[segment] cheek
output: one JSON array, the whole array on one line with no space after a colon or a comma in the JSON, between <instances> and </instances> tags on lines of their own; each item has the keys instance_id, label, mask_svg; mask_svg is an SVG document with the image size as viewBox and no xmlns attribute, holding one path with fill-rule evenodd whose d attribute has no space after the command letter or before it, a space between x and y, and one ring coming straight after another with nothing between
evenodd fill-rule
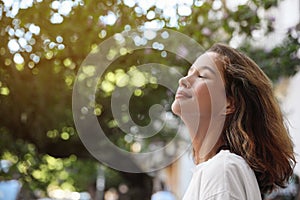
<instances>
[{"instance_id":1,"label":"cheek","mask_svg":"<svg viewBox=\"0 0 300 200\"><path fill-rule=\"evenodd\" d=\"M197 89L195 91L195 97L197 101L197 103L199 106L200 111L206 109L206 110L211 107L211 97L210 92L208 88L207 84L203 84L203 85L197 87Z\"/></svg>"},{"instance_id":2,"label":"cheek","mask_svg":"<svg viewBox=\"0 0 300 200\"><path fill-rule=\"evenodd\" d=\"M213 115L218 114L226 107L226 96L224 88L219 85L215 84L210 84L212 85L208 85L207 89L203 95L204 96L206 97L206 105L209 106Z\"/></svg>"},{"instance_id":3,"label":"cheek","mask_svg":"<svg viewBox=\"0 0 300 200\"><path fill-rule=\"evenodd\" d=\"M195 90L195 100L196 100L195 104L198 105L198 109L199 109L201 114L204 115L208 115L210 114L215 115L220 113L224 108L226 104L226 97L224 89L218 85L214 83L206 83L208 84L199 85Z\"/></svg>"}]
</instances>

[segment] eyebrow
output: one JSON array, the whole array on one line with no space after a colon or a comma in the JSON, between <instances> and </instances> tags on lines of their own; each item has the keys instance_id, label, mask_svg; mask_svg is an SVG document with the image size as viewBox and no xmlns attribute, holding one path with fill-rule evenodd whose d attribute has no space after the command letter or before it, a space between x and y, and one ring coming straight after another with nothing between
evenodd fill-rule
<instances>
[{"instance_id":1,"label":"eyebrow","mask_svg":"<svg viewBox=\"0 0 300 200\"><path fill-rule=\"evenodd\" d=\"M198 71L207 69L208 70L215 75L216 75L216 74L215 70L208 66L201 66L198 68L197 68L193 66L190 68L193 68Z\"/></svg>"}]
</instances>

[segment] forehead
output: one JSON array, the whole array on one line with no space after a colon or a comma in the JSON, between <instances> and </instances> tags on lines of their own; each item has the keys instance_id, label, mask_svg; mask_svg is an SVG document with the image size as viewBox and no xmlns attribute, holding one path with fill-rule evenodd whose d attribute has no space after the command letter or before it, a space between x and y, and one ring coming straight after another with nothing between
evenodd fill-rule
<instances>
[{"instance_id":1,"label":"forehead","mask_svg":"<svg viewBox=\"0 0 300 200\"><path fill-rule=\"evenodd\" d=\"M197 68L195 69L199 70L204 67L204 66L209 67L216 71L217 69L220 72L222 72L222 64L220 59L221 57L220 55L214 52L206 52L197 58L195 62L193 63L192 67Z\"/></svg>"}]
</instances>

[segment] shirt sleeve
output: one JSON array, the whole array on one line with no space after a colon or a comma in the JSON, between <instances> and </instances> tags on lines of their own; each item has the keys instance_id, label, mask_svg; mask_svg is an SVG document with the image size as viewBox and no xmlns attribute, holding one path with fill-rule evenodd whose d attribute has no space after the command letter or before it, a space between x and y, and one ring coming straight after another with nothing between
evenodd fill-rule
<instances>
[{"instance_id":1,"label":"shirt sleeve","mask_svg":"<svg viewBox=\"0 0 300 200\"><path fill-rule=\"evenodd\" d=\"M184 197L183 200L261 200L260 192L256 178L254 173L244 160L236 155L229 152L224 152L221 154L217 155L213 158L202 165L197 170L193 175L192 179Z\"/></svg>"}]
</instances>

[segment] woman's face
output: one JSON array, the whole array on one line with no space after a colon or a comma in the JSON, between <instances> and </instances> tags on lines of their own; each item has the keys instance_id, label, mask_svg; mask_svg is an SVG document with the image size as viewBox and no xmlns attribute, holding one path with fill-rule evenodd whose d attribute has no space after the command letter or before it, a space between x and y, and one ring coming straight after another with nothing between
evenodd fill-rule
<instances>
[{"instance_id":1,"label":"woman's face","mask_svg":"<svg viewBox=\"0 0 300 200\"><path fill-rule=\"evenodd\" d=\"M226 102L226 98L224 86L222 65L219 58L220 57L217 53L211 52L207 52L200 56L194 63L190 68L187 75L179 80L179 85L178 89L176 93L175 99L172 105L172 111L182 118L189 117L201 117L198 119L205 119L203 118L211 119L211 118L221 114L224 112Z\"/></svg>"}]
</instances>

